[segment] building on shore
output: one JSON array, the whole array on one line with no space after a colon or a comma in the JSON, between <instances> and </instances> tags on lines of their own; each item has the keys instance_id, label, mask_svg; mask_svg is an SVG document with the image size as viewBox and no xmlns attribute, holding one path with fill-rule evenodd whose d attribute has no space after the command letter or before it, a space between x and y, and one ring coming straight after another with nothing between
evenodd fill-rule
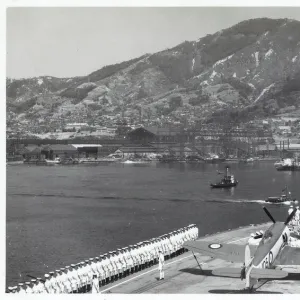
<instances>
[{"instance_id":1,"label":"building on shore","mask_svg":"<svg viewBox=\"0 0 300 300\"><path fill-rule=\"evenodd\" d=\"M46 159L53 160L56 158L62 158L60 159L69 158L76 158L78 157L78 153L77 148L72 145L68 144L51 144L53 145L49 145L42 147L41 154L43 154L44 155Z\"/></svg>"},{"instance_id":2,"label":"building on shore","mask_svg":"<svg viewBox=\"0 0 300 300\"><path fill-rule=\"evenodd\" d=\"M76 148L78 152L78 157L81 158L87 158L91 157L95 158L99 156L101 156L101 151L102 145L98 144L72 144L72 146Z\"/></svg>"},{"instance_id":3,"label":"building on shore","mask_svg":"<svg viewBox=\"0 0 300 300\"><path fill-rule=\"evenodd\" d=\"M263 145L257 145L256 150L257 155L265 157L280 157L280 152L276 145L274 144L265 144Z\"/></svg>"},{"instance_id":4,"label":"building on shore","mask_svg":"<svg viewBox=\"0 0 300 300\"><path fill-rule=\"evenodd\" d=\"M22 155L24 159L37 159L37 160L45 158L42 152L42 147L35 145L28 145L19 150L19 154L21 154Z\"/></svg>"}]
</instances>

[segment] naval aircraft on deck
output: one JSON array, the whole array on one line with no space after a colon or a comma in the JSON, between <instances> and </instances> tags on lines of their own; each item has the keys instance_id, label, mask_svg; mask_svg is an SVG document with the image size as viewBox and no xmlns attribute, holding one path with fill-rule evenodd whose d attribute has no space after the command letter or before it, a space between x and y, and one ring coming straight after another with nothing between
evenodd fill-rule
<instances>
[{"instance_id":1,"label":"naval aircraft on deck","mask_svg":"<svg viewBox=\"0 0 300 300\"><path fill-rule=\"evenodd\" d=\"M252 292L259 279L282 279L288 276L289 273L283 270L284 266L291 266L300 265L300 248L291 247L288 245L289 237L300 239L300 236L290 232L288 225L293 218L298 209L294 209L285 222L276 222L268 210L264 206L264 210L273 223L264 233L253 237L261 240L258 245L251 245L247 244L246 246L237 244L216 243L201 241L193 241L185 242L183 247L193 252L197 252L215 258L219 258L230 262L243 263L242 268L218 268L213 270L212 274L216 276L246 279L246 289Z\"/></svg>"}]
</instances>

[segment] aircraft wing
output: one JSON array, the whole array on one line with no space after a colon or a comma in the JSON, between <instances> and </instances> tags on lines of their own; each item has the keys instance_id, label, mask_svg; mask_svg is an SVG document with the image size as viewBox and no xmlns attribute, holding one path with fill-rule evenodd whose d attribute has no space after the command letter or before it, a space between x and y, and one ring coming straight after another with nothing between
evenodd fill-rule
<instances>
[{"instance_id":1,"label":"aircraft wing","mask_svg":"<svg viewBox=\"0 0 300 300\"><path fill-rule=\"evenodd\" d=\"M218 258L228 261L232 262L236 262L243 263L245 260L245 245L231 244L227 244L202 241L192 241L188 242L184 242L183 247L194 252L197 252L211 257Z\"/></svg>"},{"instance_id":2,"label":"aircraft wing","mask_svg":"<svg viewBox=\"0 0 300 300\"><path fill-rule=\"evenodd\" d=\"M300 265L300 248L285 246L278 256L276 258L274 265Z\"/></svg>"}]
</instances>

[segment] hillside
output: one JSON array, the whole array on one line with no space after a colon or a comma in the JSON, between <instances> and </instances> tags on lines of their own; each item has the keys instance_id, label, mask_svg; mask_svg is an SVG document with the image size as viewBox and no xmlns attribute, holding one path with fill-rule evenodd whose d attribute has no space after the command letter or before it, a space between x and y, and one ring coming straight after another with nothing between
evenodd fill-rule
<instances>
[{"instance_id":1,"label":"hillside","mask_svg":"<svg viewBox=\"0 0 300 300\"><path fill-rule=\"evenodd\" d=\"M7 80L7 123L13 129L14 124L29 131L41 132L61 127L61 122L87 122L91 124L107 125L124 116L131 122L139 123L140 115L143 121L152 124L159 124L185 120L191 124L203 120L216 122L228 118L235 118L238 123L256 118L285 113L297 109L300 103L300 22L287 19L271 19L264 18L244 21L232 27L190 42L185 42L173 48L152 54L147 54L141 57L115 65L106 66L101 69L86 76L71 78L57 78L49 76L17 80Z\"/></svg>"}]
</instances>

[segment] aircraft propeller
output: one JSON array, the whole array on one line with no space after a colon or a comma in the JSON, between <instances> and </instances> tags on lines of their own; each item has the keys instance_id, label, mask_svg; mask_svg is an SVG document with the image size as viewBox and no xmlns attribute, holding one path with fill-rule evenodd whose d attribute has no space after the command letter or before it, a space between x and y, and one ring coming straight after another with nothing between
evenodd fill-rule
<instances>
[{"instance_id":1,"label":"aircraft propeller","mask_svg":"<svg viewBox=\"0 0 300 300\"><path fill-rule=\"evenodd\" d=\"M297 208L294 208L294 209L290 215L288 217L284 224L286 225L292 220L294 216L297 211Z\"/></svg>"},{"instance_id":2,"label":"aircraft propeller","mask_svg":"<svg viewBox=\"0 0 300 300\"><path fill-rule=\"evenodd\" d=\"M269 211L268 211L266 207L263 207L263 208L265 212L274 224L275 223L276 223L275 219L273 217Z\"/></svg>"}]
</instances>

